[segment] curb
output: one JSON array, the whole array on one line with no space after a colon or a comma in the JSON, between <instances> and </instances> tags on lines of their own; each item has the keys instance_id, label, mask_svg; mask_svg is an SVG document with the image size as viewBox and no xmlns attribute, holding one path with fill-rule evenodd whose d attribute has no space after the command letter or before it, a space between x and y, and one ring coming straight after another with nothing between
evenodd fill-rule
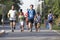
<instances>
[{"instance_id":1,"label":"curb","mask_svg":"<svg viewBox=\"0 0 60 40\"><path fill-rule=\"evenodd\" d=\"M58 34L60 34L60 30L52 30Z\"/></svg>"},{"instance_id":2,"label":"curb","mask_svg":"<svg viewBox=\"0 0 60 40\"><path fill-rule=\"evenodd\" d=\"M6 31L2 30L0 32L0 37L6 33L4 32Z\"/></svg>"}]
</instances>

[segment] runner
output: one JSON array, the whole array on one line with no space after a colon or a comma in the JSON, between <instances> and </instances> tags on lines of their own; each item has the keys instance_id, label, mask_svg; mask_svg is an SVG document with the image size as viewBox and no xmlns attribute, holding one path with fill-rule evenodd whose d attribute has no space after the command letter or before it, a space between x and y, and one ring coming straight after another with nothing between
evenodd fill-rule
<instances>
[{"instance_id":1,"label":"runner","mask_svg":"<svg viewBox=\"0 0 60 40\"><path fill-rule=\"evenodd\" d=\"M53 14L50 12L48 15L49 26L50 28L48 29L52 30L53 20Z\"/></svg>"},{"instance_id":2,"label":"runner","mask_svg":"<svg viewBox=\"0 0 60 40\"><path fill-rule=\"evenodd\" d=\"M31 3L30 8L29 10L28 8L28 15L29 27L29 31L32 32L32 28L34 20L35 14L36 14L34 8L33 10L33 5Z\"/></svg>"},{"instance_id":3,"label":"runner","mask_svg":"<svg viewBox=\"0 0 60 40\"><path fill-rule=\"evenodd\" d=\"M25 17L26 26L28 29L29 31L28 22L28 14L26 12L27 17Z\"/></svg>"},{"instance_id":4,"label":"runner","mask_svg":"<svg viewBox=\"0 0 60 40\"><path fill-rule=\"evenodd\" d=\"M28 29L29 31L28 22L28 13L26 12L25 14L25 18L26 26ZM28 10L28 9L27 8L27 10Z\"/></svg>"},{"instance_id":5,"label":"runner","mask_svg":"<svg viewBox=\"0 0 60 40\"><path fill-rule=\"evenodd\" d=\"M24 30L24 16L21 8L19 16L19 20L21 31L22 33Z\"/></svg>"},{"instance_id":6,"label":"runner","mask_svg":"<svg viewBox=\"0 0 60 40\"><path fill-rule=\"evenodd\" d=\"M49 28L49 23L47 18L47 14L44 19L44 25L48 30Z\"/></svg>"},{"instance_id":7,"label":"runner","mask_svg":"<svg viewBox=\"0 0 60 40\"><path fill-rule=\"evenodd\" d=\"M10 21L10 25L12 30L13 33L15 28L16 22L16 16L17 10L16 12L15 8L13 4L10 11L9 9L8 16L8 17Z\"/></svg>"},{"instance_id":8,"label":"runner","mask_svg":"<svg viewBox=\"0 0 60 40\"><path fill-rule=\"evenodd\" d=\"M40 13L38 12L35 17L34 20L35 20L35 24L36 32L39 32L40 31L41 19Z\"/></svg>"}]
</instances>

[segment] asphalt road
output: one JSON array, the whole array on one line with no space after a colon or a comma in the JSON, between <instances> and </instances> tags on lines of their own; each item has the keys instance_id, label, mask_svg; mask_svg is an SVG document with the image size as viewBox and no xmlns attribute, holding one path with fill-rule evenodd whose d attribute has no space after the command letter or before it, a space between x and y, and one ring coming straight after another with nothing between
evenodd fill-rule
<instances>
[{"instance_id":1,"label":"asphalt road","mask_svg":"<svg viewBox=\"0 0 60 40\"><path fill-rule=\"evenodd\" d=\"M60 33L58 33L52 30L51 31L46 29L47 28L42 28L41 27L40 32L35 32L35 28L33 26L33 32L28 32L26 26L24 29L26 30L24 32L20 32L20 28L18 23L16 26L16 28L15 32L11 32L10 27L9 25L5 25L4 27L5 29L5 33L6 31L5 36L4 34L1 38L0 36L0 40L60 40ZM0 24L0 30L3 29L3 28Z\"/></svg>"}]
</instances>

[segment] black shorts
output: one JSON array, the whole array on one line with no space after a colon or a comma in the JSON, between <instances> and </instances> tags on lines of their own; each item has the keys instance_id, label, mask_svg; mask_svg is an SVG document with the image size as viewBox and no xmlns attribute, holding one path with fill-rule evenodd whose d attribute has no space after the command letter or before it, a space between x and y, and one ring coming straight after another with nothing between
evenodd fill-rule
<instances>
[{"instance_id":1,"label":"black shorts","mask_svg":"<svg viewBox=\"0 0 60 40\"><path fill-rule=\"evenodd\" d=\"M49 20L49 23L52 23L53 21L54 20Z\"/></svg>"},{"instance_id":2,"label":"black shorts","mask_svg":"<svg viewBox=\"0 0 60 40\"><path fill-rule=\"evenodd\" d=\"M16 22L16 20L10 20L10 22Z\"/></svg>"},{"instance_id":3,"label":"black shorts","mask_svg":"<svg viewBox=\"0 0 60 40\"><path fill-rule=\"evenodd\" d=\"M35 26L37 26L37 23L35 23Z\"/></svg>"},{"instance_id":4,"label":"black shorts","mask_svg":"<svg viewBox=\"0 0 60 40\"><path fill-rule=\"evenodd\" d=\"M33 23L34 21L35 20L29 19L28 22Z\"/></svg>"},{"instance_id":5,"label":"black shorts","mask_svg":"<svg viewBox=\"0 0 60 40\"><path fill-rule=\"evenodd\" d=\"M36 23L35 24L36 27L38 23L40 24L40 22L38 22Z\"/></svg>"}]
</instances>

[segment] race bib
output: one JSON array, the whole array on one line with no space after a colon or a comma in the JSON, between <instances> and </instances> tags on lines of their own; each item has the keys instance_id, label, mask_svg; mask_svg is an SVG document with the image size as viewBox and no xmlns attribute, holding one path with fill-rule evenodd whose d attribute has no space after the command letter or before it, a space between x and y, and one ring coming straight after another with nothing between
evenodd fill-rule
<instances>
[{"instance_id":1,"label":"race bib","mask_svg":"<svg viewBox=\"0 0 60 40\"><path fill-rule=\"evenodd\" d=\"M33 17L33 15L30 15L30 17Z\"/></svg>"}]
</instances>

